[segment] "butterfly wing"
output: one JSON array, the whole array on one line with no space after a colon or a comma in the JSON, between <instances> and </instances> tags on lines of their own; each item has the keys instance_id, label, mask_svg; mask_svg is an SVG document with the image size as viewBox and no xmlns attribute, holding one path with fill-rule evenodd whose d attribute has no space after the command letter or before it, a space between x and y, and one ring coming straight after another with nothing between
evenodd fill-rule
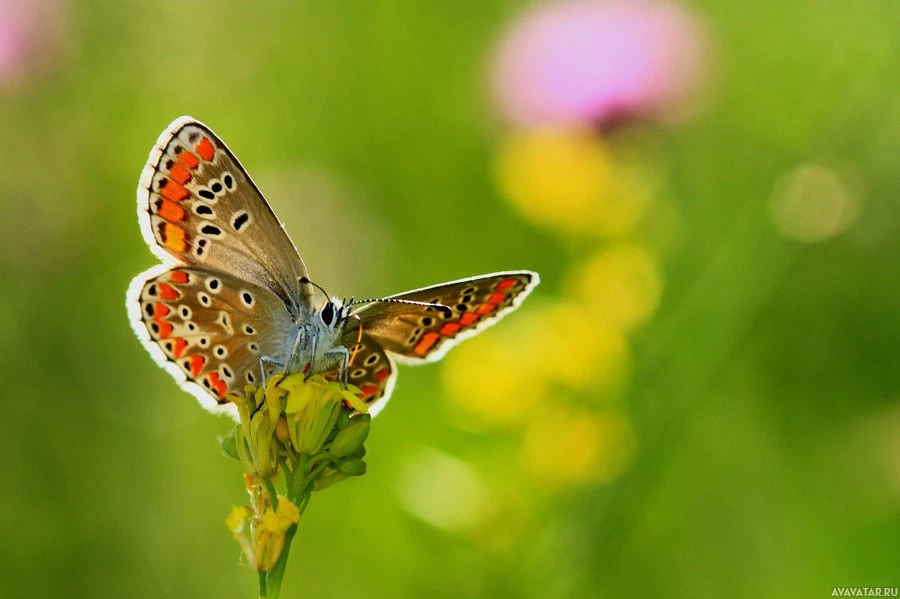
<instances>
[{"instance_id":1,"label":"butterfly wing","mask_svg":"<svg viewBox=\"0 0 900 599\"><path fill-rule=\"evenodd\" d=\"M370 304L358 312L364 332L402 360L412 362L433 361L439 359L455 344L496 322L519 305L539 281L538 274L530 271L511 271L469 278L419 289L391 296L393 298L441 304L450 308L449 312L442 310L405 304L379 303Z\"/></svg>"},{"instance_id":2,"label":"butterfly wing","mask_svg":"<svg viewBox=\"0 0 900 599\"><path fill-rule=\"evenodd\" d=\"M226 393L242 392L245 385L260 385L260 356L268 356L283 359L290 342L285 336L291 335L292 320L281 299L264 287L221 273L190 267L171 267L159 265L136 277L129 288L128 303L132 326L145 347L157 362L172 374L182 388L197 397L204 406L213 411L234 411L233 405L226 405Z\"/></svg>"},{"instance_id":3,"label":"butterfly wing","mask_svg":"<svg viewBox=\"0 0 900 599\"><path fill-rule=\"evenodd\" d=\"M173 122L161 135L152 149L138 186L138 213L142 231L149 246L164 262L186 264L210 271L231 273L255 285L269 289L281 299L293 314L311 312L313 289L307 284L300 284L297 279L307 275L306 267L280 222L252 180L225 144L206 126L190 117L181 117Z\"/></svg>"},{"instance_id":4,"label":"butterfly wing","mask_svg":"<svg viewBox=\"0 0 900 599\"><path fill-rule=\"evenodd\" d=\"M352 330L345 334L344 341L345 347L350 349L353 360L349 367L348 378L350 383L360 389L360 397L367 405L370 414L374 416L379 412L390 397L396 378L396 368L392 359L379 342L369 335L364 334L360 337L356 328L351 326Z\"/></svg>"},{"instance_id":5,"label":"butterfly wing","mask_svg":"<svg viewBox=\"0 0 900 599\"><path fill-rule=\"evenodd\" d=\"M537 273L529 271L511 271L469 278L419 289L395 295L391 298L443 304L451 311L399 303L372 303L358 311L360 332L353 319L349 320L341 342L354 356L348 372L350 382L360 388L362 399L368 403L370 413L378 413L387 402L393 390L396 374L392 356L404 362L420 363L438 360L454 345L491 325L516 308L539 282Z\"/></svg>"}]
</instances>

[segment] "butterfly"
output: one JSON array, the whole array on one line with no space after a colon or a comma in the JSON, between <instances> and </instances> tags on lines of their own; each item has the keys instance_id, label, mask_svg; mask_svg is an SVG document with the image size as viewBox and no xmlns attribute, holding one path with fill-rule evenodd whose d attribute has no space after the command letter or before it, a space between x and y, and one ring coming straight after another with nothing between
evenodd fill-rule
<instances>
[{"instance_id":1,"label":"butterfly","mask_svg":"<svg viewBox=\"0 0 900 599\"><path fill-rule=\"evenodd\" d=\"M391 397L396 377L395 361L417 364L440 359L453 345L477 333L515 309L539 282L537 273L525 270L494 273L426 287L383 298L355 301L331 297L311 281L302 258L263 195L226 145L205 125L188 116L176 119L159 137L140 176L137 192L139 222L145 241L162 263L134 277L127 294L128 315L136 334L151 356L210 411L237 413L227 394L242 393L247 385L259 387L272 372L331 373L357 387L371 414L377 413Z\"/></svg>"}]
</instances>

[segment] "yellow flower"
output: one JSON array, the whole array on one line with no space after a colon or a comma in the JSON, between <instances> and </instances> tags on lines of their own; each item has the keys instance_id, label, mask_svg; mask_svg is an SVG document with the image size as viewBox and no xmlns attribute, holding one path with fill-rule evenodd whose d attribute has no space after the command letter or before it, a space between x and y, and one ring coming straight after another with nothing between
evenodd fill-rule
<instances>
[{"instance_id":1,"label":"yellow flower","mask_svg":"<svg viewBox=\"0 0 900 599\"><path fill-rule=\"evenodd\" d=\"M243 532L245 523L249 515L247 508L243 506L233 506L232 511L226 519L226 524L229 530L236 535Z\"/></svg>"},{"instance_id":2,"label":"yellow flower","mask_svg":"<svg viewBox=\"0 0 900 599\"><path fill-rule=\"evenodd\" d=\"M504 335L494 335L488 332L458 347L445 358L442 371L449 398L456 406L486 422L500 425L520 422L541 401L547 382L542 373L542 362L545 353L535 344L523 339L522 323L517 331L505 326Z\"/></svg>"},{"instance_id":3,"label":"yellow flower","mask_svg":"<svg viewBox=\"0 0 900 599\"><path fill-rule=\"evenodd\" d=\"M277 510L267 509L262 516L259 523L254 531L256 538L254 553L252 560L254 566L257 570L268 571L274 567L283 549L287 530L294 524L299 523L299 508L284 497L279 495Z\"/></svg>"},{"instance_id":4,"label":"yellow flower","mask_svg":"<svg viewBox=\"0 0 900 599\"><path fill-rule=\"evenodd\" d=\"M621 236L632 230L644 213L653 189L652 178L642 169L618 158L611 157L607 147L598 136L589 131L546 129L515 132L500 144L495 161L497 183L503 195L536 222L569 231L580 232L604 237Z\"/></svg>"},{"instance_id":5,"label":"yellow flower","mask_svg":"<svg viewBox=\"0 0 900 599\"><path fill-rule=\"evenodd\" d=\"M596 415L587 411L566 409L551 410L543 409L539 418L534 418L527 431L521 457L525 468L543 483L562 487L585 482L608 482L618 476L630 460L634 444L631 430L625 418L615 413Z\"/></svg>"},{"instance_id":6,"label":"yellow flower","mask_svg":"<svg viewBox=\"0 0 900 599\"><path fill-rule=\"evenodd\" d=\"M646 247L632 243L619 243L594 255L579 269L570 282L570 298L591 310L593 318L603 320L624 331L628 331L642 324L656 311L663 288L662 277L656 256Z\"/></svg>"},{"instance_id":7,"label":"yellow flower","mask_svg":"<svg viewBox=\"0 0 900 599\"><path fill-rule=\"evenodd\" d=\"M590 311L575 303L558 302L534 308L503 327L502 334L485 333L454 350L447 357L442 371L450 400L456 405L485 422L502 425L521 423L549 394L564 390L577 390L581 396L599 400L616 396L627 381L632 363L628 342L620 331L607 325Z\"/></svg>"}]
</instances>

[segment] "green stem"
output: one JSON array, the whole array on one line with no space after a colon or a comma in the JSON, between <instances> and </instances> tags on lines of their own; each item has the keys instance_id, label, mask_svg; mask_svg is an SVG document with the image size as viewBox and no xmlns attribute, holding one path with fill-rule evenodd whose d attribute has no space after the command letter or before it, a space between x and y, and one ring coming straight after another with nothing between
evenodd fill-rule
<instances>
[{"instance_id":1,"label":"green stem","mask_svg":"<svg viewBox=\"0 0 900 599\"><path fill-rule=\"evenodd\" d=\"M259 595L259 599L268 599L267 584L267 573L263 570L258 571Z\"/></svg>"},{"instance_id":2,"label":"green stem","mask_svg":"<svg viewBox=\"0 0 900 599\"><path fill-rule=\"evenodd\" d=\"M309 458L308 454L300 454L298 457L298 464L294 471L294 478L293 485L287 489L288 496L295 505L299 505L292 499L302 496L306 486L306 477L309 466Z\"/></svg>"},{"instance_id":3,"label":"green stem","mask_svg":"<svg viewBox=\"0 0 900 599\"><path fill-rule=\"evenodd\" d=\"M273 510L277 510L278 503L278 499L277 492L270 478L266 477L262 478L267 489L270 499L271 506Z\"/></svg>"},{"instance_id":4,"label":"green stem","mask_svg":"<svg viewBox=\"0 0 900 599\"><path fill-rule=\"evenodd\" d=\"M270 572L260 574L266 574L266 584L268 595L264 596L270 599L278 599L287 563L291 543L297 529L297 525L293 524L285 533L284 545L280 556L274 567Z\"/></svg>"},{"instance_id":5,"label":"green stem","mask_svg":"<svg viewBox=\"0 0 900 599\"><path fill-rule=\"evenodd\" d=\"M267 573L260 572L261 585L265 584L267 594L259 596L268 599L278 599L286 567L292 541L299 525L293 524L285 533L284 545L278 560L272 570ZM311 490L309 490L311 480L310 473L303 475L308 466L307 456L301 454L299 466L295 471L295 485L287 490L289 501L297 506L300 516L304 513L311 497Z\"/></svg>"}]
</instances>

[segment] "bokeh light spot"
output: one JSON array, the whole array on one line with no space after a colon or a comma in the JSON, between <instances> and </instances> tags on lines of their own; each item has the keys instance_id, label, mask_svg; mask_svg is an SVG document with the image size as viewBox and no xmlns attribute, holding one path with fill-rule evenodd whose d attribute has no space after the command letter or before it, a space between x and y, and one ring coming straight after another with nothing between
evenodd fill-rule
<instances>
[{"instance_id":1,"label":"bokeh light spot","mask_svg":"<svg viewBox=\"0 0 900 599\"><path fill-rule=\"evenodd\" d=\"M403 470L399 486L400 500L407 511L435 527L452 532L472 529L489 517L491 512L490 494L486 485L470 465L463 461L433 449L425 449L409 459Z\"/></svg>"},{"instance_id":2,"label":"bokeh light spot","mask_svg":"<svg viewBox=\"0 0 900 599\"><path fill-rule=\"evenodd\" d=\"M855 222L858 212L858 197L851 193L835 172L827 168L812 164L804 164L785 175L776 183L769 205L770 214L778 230L786 237L809 243L826 240L840 234Z\"/></svg>"}]
</instances>

